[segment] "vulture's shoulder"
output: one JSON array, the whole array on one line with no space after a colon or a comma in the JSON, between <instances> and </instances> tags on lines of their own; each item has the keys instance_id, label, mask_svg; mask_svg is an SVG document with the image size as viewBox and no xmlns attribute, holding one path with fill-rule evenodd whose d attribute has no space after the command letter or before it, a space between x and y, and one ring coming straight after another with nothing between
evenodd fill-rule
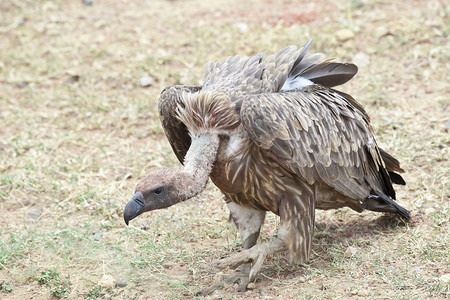
<instances>
[{"instance_id":1,"label":"vulture's shoulder","mask_svg":"<svg viewBox=\"0 0 450 300\"><path fill-rule=\"evenodd\" d=\"M184 158L191 144L191 139L187 127L177 118L176 111L179 106L184 106L183 99L183 94L190 93L195 93L201 90L201 86L172 85L165 88L162 91L158 101L158 107L160 120L165 134L175 154L180 162L184 163Z\"/></svg>"}]
</instances>

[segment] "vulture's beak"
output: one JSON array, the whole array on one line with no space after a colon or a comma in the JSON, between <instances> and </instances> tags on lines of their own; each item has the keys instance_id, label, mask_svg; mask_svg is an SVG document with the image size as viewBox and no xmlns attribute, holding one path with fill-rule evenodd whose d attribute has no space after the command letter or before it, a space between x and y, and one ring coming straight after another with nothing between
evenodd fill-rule
<instances>
[{"instance_id":1,"label":"vulture's beak","mask_svg":"<svg viewBox=\"0 0 450 300\"><path fill-rule=\"evenodd\" d=\"M143 193L137 192L127 204L125 207L124 212L124 220L127 225L128 225L129 221L133 219L139 215L143 212L144 203L144 199L142 194Z\"/></svg>"}]
</instances>

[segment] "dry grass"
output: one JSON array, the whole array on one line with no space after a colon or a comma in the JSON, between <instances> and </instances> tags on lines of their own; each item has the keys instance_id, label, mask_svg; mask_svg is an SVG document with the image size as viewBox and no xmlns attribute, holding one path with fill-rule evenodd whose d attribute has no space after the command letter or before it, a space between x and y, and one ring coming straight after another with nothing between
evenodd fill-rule
<instances>
[{"instance_id":1,"label":"dry grass","mask_svg":"<svg viewBox=\"0 0 450 300\"><path fill-rule=\"evenodd\" d=\"M231 286L220 292L225 298L311 299L334 298L382 299L449 298L449 207L449 79L448 12L444 1L297 1L286 0L250 1L171 1L95 1L92 6L83 5L81 1L18 1L0 0L0 172L0 299L30 299L60 297L93 299L99 297L134 299L190 298L195 291L213 282L215 275L207 272L209 261L239 249L239 239L227 224L227 212L219 193L211 184L200 197L163 211L156 211L138 218L131 227L125 227L121 212L139 178L155 165L179 167L162 133L156 111L157 96L163 87L176 83L195 84L200 82L207 59L222 59L237 52L249 55L268 49L272 53L289 44L301 44L314 36L314 50L360 64L360 74L342 89L354 95L368 109L381 146L398 157L406 170L407 186L398 188L398 201L413 212L413 222L406 224L369 212L360 215L345 209L318 213L312 261L302 266L288 265L282 256L273 257L266 265L256 290L236 295ZM270 239L276 232L277 219L270 214L262 233L262 240ZM128 281L126 287L98 286L105 274ZM150 88L140 88L137 79L148 73L156 80ZM350 29L355 35L347 41L341 42L337 33L340 29Z\"/></svg>"}]
</instances>

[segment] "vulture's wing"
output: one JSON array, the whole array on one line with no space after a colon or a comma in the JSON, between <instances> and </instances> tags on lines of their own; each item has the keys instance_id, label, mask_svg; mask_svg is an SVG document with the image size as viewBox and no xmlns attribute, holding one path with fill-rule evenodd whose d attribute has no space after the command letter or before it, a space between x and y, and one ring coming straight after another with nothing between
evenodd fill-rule
<instances>
[{"instance_id":1,"label":"vulture's wing","mask_svg":"<svg viewBox=\"0 0 450 300\"><path fill-rule=\"evenodd\" d=\"M171 146L179 161L183 164L185 156L191 144L191 139L186 127L177 117L176 109L178 105L182 103L181 98L183 93L194 93L201 90L201 86L189 86L175 85L166 87L162 92L158 101L158 106L161 123L167 138Z\"/></svg>"},{"instance_id":2,"label":"vulture's wing","mask_svg":"<svg viewBox=\"0 0 450 300\"><path fill-rule=\"evenodd\" d=\"M255 144L264 149L285 168L296 174L308 183L322 182L344 195L351 198L361 200L369 196L371 191L380 192L395 199L395 194L388 173L385 168L370 125L368 117L357 102L349 96L331 89L313 85L300 90L277 93L269 93L249 96L242 104L241 113L242 123L249 136Z\"/></svg>"}]
</instances>

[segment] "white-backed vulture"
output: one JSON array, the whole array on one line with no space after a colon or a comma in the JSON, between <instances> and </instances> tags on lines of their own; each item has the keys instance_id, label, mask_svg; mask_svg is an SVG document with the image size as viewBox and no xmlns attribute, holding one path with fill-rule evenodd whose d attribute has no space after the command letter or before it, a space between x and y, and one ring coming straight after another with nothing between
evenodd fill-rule
<instances>
[{"instance_id":1,"label":"white-backed vulture","mask_svg":"<svg viewBox=\"0 0 450 300\"><path fill-rule=\"evenodd\" d=\"M207 63L203 86L169 86L162 91L158 104L161 122L165 133L178 159L184 166L183 170L158 169L146 176L136 187L135 194L124 210L125 223L144 212L168 207L202 193L209 177L225 196L230 212L231 220L236 224L245 250L230 257L216 261L217 268L239 267L240 289L245 290L247 284L256 278L267 255L287 249L291 259L301 262L306 261L310 254L314 229L315 209L327 209L349 207L358 212L365 210L396 213L406 219L410 218L409 211L394 203L395 193L391 183L404 184L404 179L396 172L402 172L398 161L378 147L367 114L361 105L349 95L331 88L349 81L356 73L358 68L353 64L335 62L330 60L320 61L321 54L307 54L311 41L299 49L294 46L288 46L277 54L264 58L264 53L248 58L239 56L230 57L222 62ZM267 211L271 211L280 217L280 227L277 238L267 243L257 244L257 239Z\"/></svg>"}]
</instances>

